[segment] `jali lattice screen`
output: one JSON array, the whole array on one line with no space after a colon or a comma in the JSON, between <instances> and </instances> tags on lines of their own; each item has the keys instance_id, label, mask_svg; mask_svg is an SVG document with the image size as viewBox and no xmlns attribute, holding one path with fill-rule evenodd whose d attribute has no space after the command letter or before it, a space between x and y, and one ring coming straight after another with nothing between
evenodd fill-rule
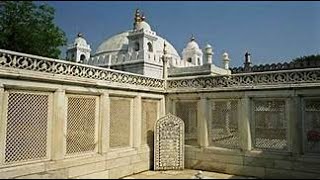
<instances>
[{"instance_id":1,"label":"jali lattice screen","mask_svg":"<svg viewBox=\"0 0 320 180\"><path fill-rule=\"evenodd\" d=\"M126 98L110 97L110 147L113 148L128 147L130 146L131 128L131 100L130 98Z\"/></svg>"},{"instance_id":2,"label":"jali lattice screen","mask_svg":"<svg viewBox=\"0 0 320 180\"><path fill-rule=\"evenodd\" d=\"M49 95L23 92L9 92L8 98L7 123L6 131L5 152L5 163L20 162L25 161L45 159L48 158L47 156L48 134L47 136L48 128Z\"/></svg>"},{"instance_id":3,"label":"jali lattice screen","mask_svg":"<svg viewBox=\"0 0 320 180\"><path fill-rule=\"evenodd\" d=\"M67 127L66 150L66 154L70 155L77 154L81 154L85 153L94 152L96 147L96 141L95 137L96 133L97 106L96 108L97 98L93 96L69 95L67 99L68 99L67 108Z\"/></svg>"},{"instance_id":4,"label":"jali lattice screen","mask_svg":"<svg viewBox=\"0 0 320 180\"><path fill-rule=\"evenodd\" d=\"M209 134L210 140L209 142L211 146L221 147L234 149L235 148L239 148L239 144L238 121L238 102L235 100L223 100L218 101L216 100L212 100L211 103L211 112L210 127Z\"/></svg>"},{"instance_id":5,"label":"jali lattice screen","mask_svg":"<svg viewBox=\"0 0 320 180\"><path fill-rule=\"evenodd\" d=\"M197 102L193 101L193 102L186 101L176 102L176 115L184 121L185 125L185 143L189 145L196 145L198 144L197 139L197 115Z\"/></svg>"},{"instance_id":6,"label":"jali lattice screen","mask_svg":"<svg viewBox=\"0 0 320 180\"><path fill-rule=\"evenodd\" d=\"M254 105L253 110L253 118L255 126L253 130L254 136L253 135L254 140L253 144L255 149L278 150L288 150L287 141L287 132L288 127L286 117L286 104L285 100L275 99L271 100L265 99L255 99L253 105Z\"/></svg>"},{"instance_id":7,"label":"jali lattice screen","mask_svg":"<svg viewBox=\"0 0 320 180\"><path fill-rule=\"evenodd\" d=\"M305 151L309 153L320 153L320 99L307 99L306 101L305 99L304 116L304 126L305 146Z\"/></svg>"},{"instance_id":8,"label":"jali lattice screen","mask_svg":"<svg viewBox=\"0 0 320 180\"><path fill-rule=\"evenodd\" d=\"M154 100L144 99L142 101L142 114L141 133L141 144L147 144L150 150L150 168L152 169L154 166L154 130L155 122L157 121L158 117L158 100Z\"/></svg>"},{"instance_id":9,"label":"jali lattice screen","mask_svg":"<svg viewBox=\"0 0 320 180\"><path fill-rule=\"evenodd\" d=\"M141 127L142 133L142 139L141 143L144 144L148 144L153 150L153 134L155 121L158 119L158 101L156 100L142 100L142 129Z\"/></svg>"}]
</instances>

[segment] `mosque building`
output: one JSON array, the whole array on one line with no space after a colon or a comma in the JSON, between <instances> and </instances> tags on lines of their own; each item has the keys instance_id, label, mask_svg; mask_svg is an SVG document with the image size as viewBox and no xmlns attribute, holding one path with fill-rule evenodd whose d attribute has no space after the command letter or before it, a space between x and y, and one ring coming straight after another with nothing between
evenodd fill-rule
<instances>
[{"instance_id":1,"label":"mosque building","mask_svg":"<svg viewBox=\"0 0 320 180\"><path fill-rule=\"evenodd\" d=\"M213 48L208 43L202 50L199 46L194 36L192 36L190 40L182 51L182 58L172 44L167 40L157 35L156 33L147 22L145 15L141 13L139 9L135 10L133 29L119 33L107 39L100 44L94 54L90 56L91 49L83 35L79 33L74 42L74 43L67 48L67 60L101 67L108 68L140 74L150 77L161 78L162 74L163 64L162 60L164 44L166 44L166 52L170 59L168 63L169 71L169 77L200 75L226 75L232 73L229 69L229 62L230 60L227 53L224 53L222 57L223 67L218 67L213 64Z\"/></svg>"}]
</instances>

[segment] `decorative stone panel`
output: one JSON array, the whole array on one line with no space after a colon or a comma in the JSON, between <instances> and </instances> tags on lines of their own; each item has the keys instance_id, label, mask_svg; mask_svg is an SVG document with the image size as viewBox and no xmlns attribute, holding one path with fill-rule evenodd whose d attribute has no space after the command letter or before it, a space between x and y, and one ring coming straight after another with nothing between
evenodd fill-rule
<instances>
[{"instance_id":1,"label":"decorative stone panel","mask_svg":"<svg viewBox=\"0 0 320 180\"><path fill-rule=\"evenodd\" d=\"M81 154L85 153L94 152L96 148L97 118L98 109L97 106L97 97L93 96L69 95L68 99L67 108L67 126L66 149L66 154L70 155L77 154Z\"/></svg>"},{"instance_id":2,"label":"decorative stone panel","mask_svg":"<svg viewBox=\"0 0 320 180\"><path fill-rule=\"evenodd\" d=\"M188 89L195 89L199 90L206 89L219 88L224 88L228 89L233 88L251 88L254 86L273 87L276 85L280 87L283 86L293 84L316 83L320 83L320 73L319 68L312 68L308 69L290 70L282 71L278 71L251 73L245 73L228 75L216 76L201 76L193 78L189 78L169 79L167 83L169 90L177 90L182 91L187 88Z\"/></svg>"},{"instance_id":3,"label":"decorative stone panel","mask_svg":"<svg viewBox=\"0 0 320 180\"><path fill-rule=\"evenodd\" d=\"M123 72L118 71L110 69L76 63L49 58L21 53L5 50L0 49L0 67L7 68L19 69L37 72L50 73L50 75L58 74L67 76L99 80L104 80L110 82L119 83L125 85L131 85L150 88L163 89L164 87L164 80L160 79L153 78L131 73Z\"/></svg>"},{"instance_id":4,"label":"decorative stone panel","mask_svg":"<svg viewBox=\"0 0 320 180\"><path fill-rule=\"evenodd\" d=\"M184 124L183 120L171 114L169 114L157 120L155 127L155 147L154 145L155 155L154 170L179 170L184 169Z\"/></svg>"},{"instance_id":5,"label":"decorative stone panel","mask_svg":"<svg viewBox=\"0 0 320 180\"><path fill-rule=\"evenodd\" d=\"M237 100L233 100L229 99L231 100L211 100L210 107L210 112L211 114L209 122L209 138L210 136L209 142L211 146L228 148L233 149L239 148L239 144L240 140L239 138L238 123L238 102Z\"/></svg>"},{"instance_id":6,"label":"decorative stone panel","mask_svg":"<svg viewBox=\"0 0 320 180\"><path fill-rule=\"evenodd\" d=\"M27 161L42 160L48 158L48 122L50 118L49 115L49 94L22 92L8 92L8 98L7 117L6 126L5 149L5 155L4 159L5 163L13 163Z\"/></svg>"},{"instance_id":7,"label":"decorative stone panel","mask_svg":"<svg viewBox=\"0 0 320 180\"><path fill-rule=\"evenodd\" d=\"M185 144L190 145L198 145L198 140L197 142L198 134L197 136L198 131L197 130L198 126L197 117L197 102L195 101L180 101L176 103L176 115L184 121L185 127Z\"/></svg>"},{"instance_id":8,"label":"decorative stone panel","mask_svg":"<svg viewBox=\"0 0 320 180\"><path fill-rule=\"evenodd\" d=\"M130 144L131 132L131 123L132 113L131 111L132 99L128 98L112 97L110 97L110 148L115 148L128 147L132 144Z\"/></svg>"},{"instance_id":9,"label":"decorative stone panel","mask_svg":"<svg viewBox=\"0 0 320 180\"><path fill-rule=\"evenodd\" d=\"M262 99L254 99L253 115L254 125L253 134L254 140L253 144L255 149L273 150L277 150L288 151L288 127L286 113L286 104L285 100L279 99L266 99L260 98Z\"/></svg>"},{"instance_id":10,"label":"decorative stone panel","mask_svg":"<svg viewBox=\"0 0 320 180\"><path fill-rule=\"evenodd\" d=\"M158 101L156 100L142 100L142 126L141 130L142 136L142 144L148 144L153 150L153 142L154 138L153 135L154 131L154 127L155 123L158 118Z\"/></svg>"},{"instance_id":11,"label":"decorative stone panel","mask_svg":"<svg viewBox=\"0 0 320 180\"><path fill-rule=\"evenodd\" d=\"M316 153L320 154L320 99L318 98L313 98L311 99L305 99L304 112L304 133L305 147L305 151L308 153Z\"/></svg>"},{"instance_id":12,"label":"decorative stone panel","mask_svg":"<svg viewBox=\"0 0 320 180\"><path fill-rule=\"evenodd\" d=\"M146 144L149 147L150 151L149 156L150 154L150 168L153 168L154 166L153 160L154 158L154 129L155 123L158 118L158 108L159 102L158 100L144 99L142 101L142 120L141 127L142 125L141 131L141 135L142 139L141 140L141 144L144 145Z\"/></svg>"}]
</instances>

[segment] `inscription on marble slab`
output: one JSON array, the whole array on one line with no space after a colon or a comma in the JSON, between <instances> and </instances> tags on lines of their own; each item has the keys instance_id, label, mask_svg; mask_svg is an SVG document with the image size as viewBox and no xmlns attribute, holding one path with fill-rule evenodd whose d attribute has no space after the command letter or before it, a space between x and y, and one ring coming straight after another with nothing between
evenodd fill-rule
<instances>
[{"instance_id":1,"label":"inscription on marble slab","mask_svg":"<svg viewBox=\"0 0 320 180\"><path fill-rule=\"evenodd\" d=\"M169 114L157 120L155 124L154 134L154 140L155 144L154 149L154 170L177 170L184 169L184 124L183 120L178 117L171 114Z\"/></svg>"}]
</instances>

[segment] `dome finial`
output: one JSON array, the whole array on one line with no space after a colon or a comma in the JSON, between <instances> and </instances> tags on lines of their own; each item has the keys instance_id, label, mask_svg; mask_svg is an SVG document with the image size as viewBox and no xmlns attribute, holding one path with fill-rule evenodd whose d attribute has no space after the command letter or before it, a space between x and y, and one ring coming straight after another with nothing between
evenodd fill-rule
<instances>
[{"instance_id":1,"label":"dome finial","mask_svg":"<svg viewBox=\"0 0 320 180\"><path fill-rule=\"evenodd\" d=\"M195 38L193 34L192 33L191 40L191 41L195 41Z\"/></svg>"},{"instance_id":2,"label":"dome finial","mask_svg":"<svg viewBox=\"0 0 320 180\"><path fill-rule=\"evenodd\" d=\"M141 18L142 21L145 21L146 17L145 17L144 13L142 13Z\"/></svg>"},{"instance_id":3,"label":"dome finial","mask_svg":"<svg viewBox=\"0 0 320 180\"><path fill-rule=\"evenodd\" d=\"M141 20L140 11L138 7L135 12L135 18L134 16L135 23L142 21Z\"/></svg>"},{"instance_id":4,"label":"dome finial","mask_svg":"<svg viewBox=\"0 0 320 180\"><path fill-rule=\"evenodd\" d=\"M77 37L83 37L83 34L80 32L78 32Z\"/></svg>"}]
</instances>

